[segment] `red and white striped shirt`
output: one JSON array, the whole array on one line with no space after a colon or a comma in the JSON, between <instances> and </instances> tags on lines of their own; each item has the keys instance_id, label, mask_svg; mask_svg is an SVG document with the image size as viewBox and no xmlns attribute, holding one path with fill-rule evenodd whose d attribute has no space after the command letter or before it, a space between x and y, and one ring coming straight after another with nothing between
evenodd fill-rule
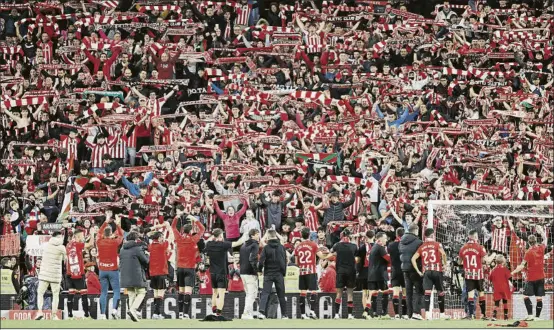
<instances>
[{"instance_id":1,"label":"red and white striped shirt","mask_svg":"<svg viewBox=\"0 0 554 330\"><path fill-rule=\"evenodd\" d=\"M126 140L121 138L117 138L116 142L114 143L113 147L111 147L109 152L113 159L124 159L126 154L126 150L128 146L127 142Z\"/></svg>"},{"instance_id":2,"label":"red and white striped shirt","mask_svg":"<svg viewBox=\"0 0 554 330\"><path fill-rule=\"evenodd\" d=\"M507 253L508 251L508 239L510 236L510 232L509 228L503 227L499 228L493 225L492 227L491 250L496 251L503 253Z\"/></svg>"},{"instance_id":3,"label":"red and white striped shirt","mask_svg":"<svg viewBox=\"0 0 554 330\"><path fill-rule=\"evenodd\" d=\"M126 141L119 136L118 136L113 138L116 140L114 144L110 149L109 154L115 159L124 159L126 154L127 145L127 141ZM112 128L108 128L108 131L111 136L113 136L117 133Z\"/></svg>"},{"instance_id":4,"label":"red and white striped shirt","mask_svg":"<svg viewBox=\"0 0 554 330\"><path fill-rule=\"evenodd\" d=\"M316 256L319 248L315 242L308 240L304 240L296 247L294 253L296 257L297 261L297 265L300 271L299 275L316 274Z\"/></svg>"},{"instance_id":5,"label":"red and white striped shirt","mask_svg":"<svg viewBox=\"0 0 554 330\"><path fill-rule=\"evenodd\" d=\"M360 208L362 198L361 193L359 190L354 191L355 195L354 203L350 206L346 208L345 213L346 217L350 220L351 220L356 216L358 215ZM345 196L349 196L353 192L348 191L345 195Z\"/></svg>"},{"instance_id":6,"label":"red and white striped shirt","mask_svg":"<svg viewBox=\"0 0 554 330\"><path fill-rule=\"evenodd\" d=\"M201 214L202 214L205 221L206 232L210 232L214 229L213 227L215 222L218 216L214 213L209 211L207 207L205 205L201 207Z\"/></svg>"},{"instance_id":7,"label":"red and white striped shirt","mask_svg":"<svg viewBox=\"0 0 554 330\"><path fill-rule=\"evenodd\" d=\"M310 229L311 230L309 231L316 232L319 226L318 220L318 216L317 212L313 206L308 207L310 208L305 208L303 209L304 213L304 223L306 227Z\"/></svg>"},{"instance_id":8,"label":"red and white striped shirt","mask_svg":"<svg viewBox=\"0 0 554 330\"><path fill-rule=\"evenodd\" d=\"M162 115L161 114L161 109L163 105L166 101L166 98L162 97L163 98L153 99L149 99L147 104L149 109L151 109L151 117L158 116Z\"/></svg>"},{"instance_id":9,"label":"red and white striped shirt","mask_svg":"<svg viewBox=\"0 0 554 330\"><path fill-rule=\"evenodd\" d=\"M132 124L136 126L133 128L131 128L131 124L129 124L125 123L123 127L122 126L123 135L121 138L126 141L127 147L130 148L136 148L137 134L138 129L139 129L137 125L138 121L139 120L134 120L136 121ZM127 129L132 129L131 135L127 136L127 132L128 133Z\"/></svg>"},{"instance_id":10,"label":"red and white striped shirt","mask_svg":"<svg viewBox=\"0 0 554 330\"><path fill-rule=\"evenodd\" d=\"M486 254L485 248L478 243L471 241L467 243L460 249L459 254L460 259L462 259L463 266L465 273L465 279L474 280L482 280L484 277L482 259Z\"/></svg>"},{"instance_id":11,"label":"red and white striped shirt","mask_svg":"<svg viewBox=\"0 0 554 330\"><path fill-rule=\"evenodd\" d=\"M440 243L435 241L425 241L418 249L417 253L421 256L422 264L423 268L423 272L428 271L436 271L443 272L442 254L440 252L441 247L442 247Z\"/></svg>"},{"instance_id":12,"label":"red and white striped shirt","mask_svg":"<svg viewBox=\"0 0 554 330\"><path fill-rule=\"evenodd\" d=\"M250 15L252 11L252 5L250 4L243 5L239 4L232 4L231 6L235 8L235 11L237 15L235 19L235 24L238 25L248 25Z\"/></svg>"},{"instance_id":13,"label":"red and white striped shirt","mask_svg":"<svg viewBox=\"0 0 554 330\"><path fill-rule=\"evenodd\" d=\"M92 149L91 160L92 164L92 168L104 168L102 158L103 155L108 153L115 143L115 138L111 138L108 143L98 144L89 143L88 141L84 142Z\"/></svg>"},{"instance_id":14,"label":"red and white striped shirt","mask_svg":"<svg viewBox=\"0 0 554 330\"><path fill-rule=\"evenodd\" d=\"M67 159L74 158L72 159L77 160L77 146L80 142L80 138L75 138L73 139L66 135L61 135L60 137L62 149L66 151L67 155Z\"/></svg>"},{"instance_id":15,"label":"red and white striped shirt","mask_svg":"<svg viewBox=\"0 0 554 330\"><path fill-rule=\"evenodd\" d=\"M179 135L179 133L172 130L168 128L164 127L163 129L162 136L162 144L165 145L170 145L176 142L177 142L177 138Z\"/></svg>"},{"instance_id":16,"label":"red and white striped shirt","mask_svg":"<svg viewBox=\"0 0 554 330\"><path fill-rule=\"evenodd\" d=\"M42 54L44 58L44 62L47 64L51 63L53 55L53 45L52 41L49 41L45 43L41 42L43 41L38 41L37 44L38 47L41 48Z\"/></svg>"},{"instance_id":17,"label":"red and white striped shirt","mask_svg":"<svg viewBox=\"0 0 554 330\"><path fill-rule=\"evenodd\" d=\"M366 249L366 253L363 267L366 268L368 268L370 264L370 255L372 247L375 244L373 243L367 243L367 242L365 243Z\"/></svg>"},{"instance_id":18,"label":"red and white striped shirt","mask_svg":"<svg viewBox=\"0 0 554 330\"><path fill-rule=\"evenodd\" d=\"M314 53L321 52L323 48L325 45L324 38L322 37L324 34L323 32L321 33L313 33L315 34L304 33L304 35L303 39L306 46L306 52L309 53Z\"/></svg>"},{"instance_id":19,"label":"red and white striped shirt","mask_svg":"<svg viewBox=\"0 0 554 330\"><path fill-rule=\"evenodd\" d=\"M356 239L356 245L359 246L364 243L365 243L366 239L366 235L365 234L367 231L372 229L372 226L368 224L364 224L360 225L361 224L356 224L352 229L352 233L355 234L360 234Z\"/></svg>"}]
</instances>

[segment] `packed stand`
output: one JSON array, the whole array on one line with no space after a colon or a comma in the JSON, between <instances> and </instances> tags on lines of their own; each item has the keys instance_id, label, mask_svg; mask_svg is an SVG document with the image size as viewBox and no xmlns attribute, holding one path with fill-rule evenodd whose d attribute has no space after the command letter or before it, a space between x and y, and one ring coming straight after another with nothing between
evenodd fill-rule
<instances>
[{"instance_id":1,"label":"packed stand","mask_svg":"<svg viewBox=\"0 0 554 330\"><path fill-rule=\"evenodd\" d=\"M82 234L87 282L98 290L98 240L108 226L122 239L134 231L148 243L153 235L169 240L170 287L176 291L172 272L177 266L176 235L185 231L192 215L193 233L206 228L199 247L217 227L224 230L226 241L238 242L256 228L264 235L269 228L276 229L292 263L302 228L309 228L311 238L324 254L341 239L341 232L348 227L357 246L364 245L367 231L385 232L392 243L396 238L395 230L418 223L421 232L427 225L428 200L552 200L554 149L553 5L551 1L390 1L84 1L0 1L0 81L2 92L0 107L0 235L19 234L21 250L16 259L3 259L2 266L18 270L18 288L40 268L40 257L23 252L31 235L49 235L63 228L65 244ZM494 251L494 228L506 228L519 254L523 253L526 237L541 226L552 245L552 219L505 219L487 223L485 246ZM207 261L203 253L193 265L201 279ZM236 262L230 262L231 276L240 276ZM203 293L197 281L194 293Z\"/></svg>"}]
</instances>

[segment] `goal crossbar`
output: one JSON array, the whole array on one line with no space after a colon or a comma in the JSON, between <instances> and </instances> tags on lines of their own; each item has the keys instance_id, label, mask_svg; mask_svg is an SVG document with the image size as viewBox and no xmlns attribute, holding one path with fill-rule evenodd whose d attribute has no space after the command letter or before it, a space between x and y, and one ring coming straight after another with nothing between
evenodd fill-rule
<instances>
[{"instance_id":1,"label":"goal crossbar","mask_svg":"<svg viewBox=\"0 0 554 330\"><path fill-rule=\"evenodd\" d=\"M497 216L530 217L550 218L554 217L554 201L499 201L493 200L489 201L485 200L430 200L428 203L428 224L432 227L435 207L433 206L447 205L458 206L462 205L473 206L524 206L545 207L549 208L549 214L539 214L513 211L513 213L505 212L504 213L492 210L488 212L484 210L474 210L462 211L466 214L488 214Z\"/></svg>"}]
</instances>

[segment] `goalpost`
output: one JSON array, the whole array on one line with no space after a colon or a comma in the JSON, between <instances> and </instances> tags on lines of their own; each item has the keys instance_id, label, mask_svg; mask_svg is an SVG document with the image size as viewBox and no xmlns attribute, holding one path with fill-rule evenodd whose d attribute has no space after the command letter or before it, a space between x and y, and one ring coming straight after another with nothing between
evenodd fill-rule
<instances>
[{"instance_id":1,"label":"goalpost","mask_svg":"<svg viewBox=\"0 0 554 330\"><path fill-rule=\"evenodd\" d=\"M554 205L552 201L510 201L476 200L430 200L428 204L427 222L422 227L435 229L436 240L443 244L448 257L448 265L444 272L446 299L445 303L446 311L452 318L462 318L465 314L465 306L463 298L464 281L460 267L455 264L460 247L467 241L467 235L470 230L477 229L479 234L480 243L486 247L489 254L489 260L494 258L491 252L491 245L498 247L502 250L497 252L505 255L509 266L512 270L519 264L527 245L510 229L510 221L516 229L526 227L532 229L536 226L547 227L544 225L551 225L554 215ZM438 314L438 305L433 292L431 298L431 312L434 319ZM491 292L490 283L485 282L485 292ZM549 313L552 305L545 306L543 314ZM486 310L491 311L492 306L488 302ZM514 309L514 317L518 315ZM549 267L547 263L544 267ZM521 281L517 283L521 285Z\"/></svg>"}]
</instances>

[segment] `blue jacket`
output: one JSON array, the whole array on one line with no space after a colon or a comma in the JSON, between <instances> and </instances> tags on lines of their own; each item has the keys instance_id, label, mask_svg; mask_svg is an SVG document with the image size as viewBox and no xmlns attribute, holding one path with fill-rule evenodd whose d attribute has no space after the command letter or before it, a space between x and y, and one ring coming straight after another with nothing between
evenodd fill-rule
<instances>
[{"instance_id":1,"label":"blue jacket","mask_svg":"<svg viewBox=\"0 0 554 330\"><path fill-rule=\"evenodd\" d=\"M130 194L136 197L140 196L140 188L143 187L148 186L148 185L153 178L153 173L149 172L146 177L144 181L138 184L135 184L131 182L124 176L122 177L122 181L125 186L129 191Z\"/></svg>"},{"instance_id":2,"label":"blue jacket","mask_svg":"<svg viewBox=\"0 0 554 330\"><path fill-rule=\"evenodd\" d=\"M405 109L404 111L398 119L394 121L388 121L388 125L391 126L398 127L403 124L407 122L414 121L417 117L419 114L419 109L410 114L409 109ZM379 106L380 105L376 105L376 110L379 117L380 118L384 118L384 116Z\"/></svg>"}]
</instances>

